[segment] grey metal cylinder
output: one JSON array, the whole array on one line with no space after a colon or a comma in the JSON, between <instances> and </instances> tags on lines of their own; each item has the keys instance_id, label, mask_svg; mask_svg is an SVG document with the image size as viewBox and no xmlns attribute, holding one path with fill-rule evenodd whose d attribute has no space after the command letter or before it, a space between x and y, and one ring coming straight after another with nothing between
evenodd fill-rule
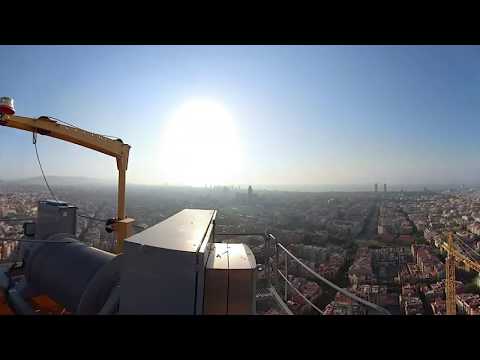
<instances>
[{"instance_id":1,"label":"grey metal cylinder","mask_svg":"<svg viewBox=\"0 0 480 360\"><path fill-rule=\"evenodd\" d=\"M86 245L71 237L63 235L50 238L60 242L44 243L33 248L26 261L26 277L28 284L40 293L45 294L71 312L79 314L94 314L99 312L107 300L113 287L118 284L120 271L120 257L115 255Z\"/></svg>"}]
</instances>

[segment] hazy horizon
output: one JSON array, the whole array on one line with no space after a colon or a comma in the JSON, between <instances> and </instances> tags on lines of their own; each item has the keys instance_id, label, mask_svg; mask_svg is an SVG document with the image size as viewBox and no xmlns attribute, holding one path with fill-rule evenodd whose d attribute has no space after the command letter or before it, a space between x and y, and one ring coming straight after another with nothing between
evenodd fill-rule
<instances>
[{"instance_id":1,"label":"hazy horizon","mask_svg":"<svg viewBox=\"0 0 480 360\"><path fill-rule=\"evenodd\" d=\"M283 191L306 192L374 192L374 184L258 184L252 183L250 184L237 184L225 185L226 186L235 190L239 189L246 191L250 185L254 190L267 191ZM49 176L48 181L51 186L76 186L85 184L85 186L98 185L116 187L117 183L115 179L87 177L85 176ZM480 182L478 183L450 184L446 183L442 184L387 184L387 190L395 192L403 190L406 191L422 191L426 188L428 190L440 190L452 188L459 188L463 186L467 189L480 187ZM0 177L0 182L13 183L20 182L20 185L37 185L44 186L44 180L40 175L35 177L11 178L11 179ZM165 183L155 184L145 184L130 182L128 186L153 187L165 187L196 188L200 189L204 188L220 187L225 186L220 184L207 186L183 185ZM378 192L383 193L383 184L378 183Z\"/></svg>"},{"instance_id":2,"label":"hazy horizon","mask_svg":"<svg viewBox=\"0 0 480 360\"><path fill-rule=\"evenodd\" d=\"M49 115L98 133L117 136L132 146L126 183L152 185L175 184L179 185L250 184L257 186L296 187L363 186L372 188L376 182L382 192L384 182L392 189L396 186L442 186L480 183L480 166L477 162L480 106L480 48L476 46L0 46L0 76L2 80L2 96L14 97L17 115L32 116ZM116 183L116 165L113 159L90 150L43 136L38 136L38 148L47 176L91 176ZM2 178L32 178L40 175L32 143L31 133L0 127L0 160L2 164Z\"/></svg>"}]
</instances>

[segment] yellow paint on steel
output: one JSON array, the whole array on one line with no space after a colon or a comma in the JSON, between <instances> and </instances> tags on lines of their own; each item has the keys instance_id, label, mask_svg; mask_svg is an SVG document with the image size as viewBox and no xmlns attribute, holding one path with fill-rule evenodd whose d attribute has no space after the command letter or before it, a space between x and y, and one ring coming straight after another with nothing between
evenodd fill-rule
<instances>
[{"instance_id":1,"label":"yellow paint on steel","mask_svg":"<svg viewBox=\"0 0 480 360\"><path fill-rule=\"evenodd\" d=\"M445 265L446 267L446 311L447 315L456 315L456 306L455 271L455 256L453 250L453 236L451 231L448 236L448 254Z\"/></svg>"},{"instance_id":2,"label":"yellow paint on steel","mask_svg":"<svg viewBox=\"0 0 480 360\"><path fill-rule=\"evenodd\" d=\"M476 271L480 274L480 264L470 259L457 250L455 248L453 242L453 234L450 232L448 236L448 240L447 244L443 243L440 247L448 253L445 265L446 267L446 305L447 315L456 315L456 299L455 276L455 268L456 262L460 263L464 263L467 267Z\"/></svg>"},{"instance_id":3,"label":"yellow paint on steel","mask_svg":"<svg viewBox=\"0 0 480 360\"><path fill-rule=\"evenodd\" d=\"M117 220L120 221L126 219L125 209L126 205L125 195L126 189L126 172L128 165L128 161L130 145L124 143L118 139L115 140L102 135L91 132L72 126L65 125L47 117L33 118L10 115L3 115L0 121L0 125L27 131L59 139L85 147L105 154L116 158L119 175L118 176ZM134 219L128 219L127 225L120 225L117 234L117 252L121 252L124 239L131 234L131 229Z\"/></svg>"}]
</instances>

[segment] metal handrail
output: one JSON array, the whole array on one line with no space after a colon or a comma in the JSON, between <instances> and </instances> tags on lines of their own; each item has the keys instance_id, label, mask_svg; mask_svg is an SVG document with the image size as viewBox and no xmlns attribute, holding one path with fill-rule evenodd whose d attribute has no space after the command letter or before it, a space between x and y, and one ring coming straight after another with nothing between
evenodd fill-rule
<instances>
[{"instance_id":1,"label":"metal handrail","mask_svg":"<svg viewBox=\"0 0 480 360\"><path fill-rule=\"evenodd\" d=\"M281 244L277 242L276 247L282 250L306 270L319 280L346 296L357 302L362 304L381 313L385 315L392 315L389 311L375 304L365 300L336 285L327 279L317 273L309 267L296 257L288 250Z\"/></svg>"},{"instance_id":2,"label":"metal handrail","mask_svg":"<svg viewBox=\"0 0 480 360\"><path fill-rule=\"evenodd\" d=\"M281 244L277 240L274 235L266 232L264 233L216 233L215 236L260 236L264 238L265 243L265 247L267 250L267 259L270 260L272 259L270 252L271 245L271 241L275 241L275 265L277 274L281 276L285 281L285 292L287 284L292 288L317 311L321 314L324 313L310 301L297 289L293 285L288 279L288 271L285 275L278 269L279 259L279 249L283 251L306 270L322 282L346 296L353 300L382 314L387 315L392 315L389 311L380 306L363 299L336 285L327 279L317 273L305 264L295 256ZM267 272L266 277L270 287L271 285L271 276L269 266L271 264L266 264L265 268Z\"/></svg>"},{"instance_id":3,"label":"metal handrail","mask_svg":"<svg viewBox=\"0 0 480 360\"><path fill-rule=\"evenodd\" d=\"M264 248L267 249L267 257L270 261L271 257L270 250L271 246L270 244L270 240L275 240L275 237L271 234L265 232L265 233L256 232L254 233L215 233L215 236L259 236L263 238L264 240ZM271 277L269 264L265 264L265 268L267 281L270 287L271 287Z\"/></svg>"},{"instance_id":4,"label":"metal handrail","mask_svg":"<svg viewBox=\"0 0 480 360\"><path fill-rule=\"evenodd\" d=\"M280 270L277 270L279 274L285 281L298 295L302 297L302 299L308 303L311 306L318 312L323 315L324 315L324 312L315 305L292 284Z\"/></svg>"}]
</instances>

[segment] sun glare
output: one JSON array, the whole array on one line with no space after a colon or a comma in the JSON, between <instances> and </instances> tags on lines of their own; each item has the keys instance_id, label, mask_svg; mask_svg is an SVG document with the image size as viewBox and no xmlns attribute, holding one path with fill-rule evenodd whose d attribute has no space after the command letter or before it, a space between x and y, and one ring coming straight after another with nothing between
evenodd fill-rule
<instances>
[{"instance_id":1,"label":"sun glare","mask_svg":"<svg viewBox=\"0 0 480 360\"><path fill-rule=\"evenodd\" d=\"M162 170L162 178L169 183L198 186L211 185L226 185L234 183L241 169L241 150L238 132L231 114L225 107L214 101L202 99L197 99L186 102L175 111L167 123L162 136L159 164Z\"/></svg>"}]
</instances>

